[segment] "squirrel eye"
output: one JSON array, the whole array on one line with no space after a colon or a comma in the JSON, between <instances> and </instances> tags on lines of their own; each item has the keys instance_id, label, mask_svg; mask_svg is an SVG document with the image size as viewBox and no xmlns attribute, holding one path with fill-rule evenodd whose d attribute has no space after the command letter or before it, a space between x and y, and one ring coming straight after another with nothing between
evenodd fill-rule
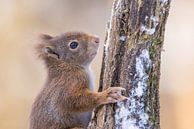
<instances>
[{"instance_id":1,"label":"squirrel eye","mask_svg":"<svg viewBox=\"0 0 194 129\"><path fill-rule=\"evenodd\" d=\"M78 42L74 41L70 43L69 47L72 49L76 49L78 46Z\"/></svg>"}]
</instances>

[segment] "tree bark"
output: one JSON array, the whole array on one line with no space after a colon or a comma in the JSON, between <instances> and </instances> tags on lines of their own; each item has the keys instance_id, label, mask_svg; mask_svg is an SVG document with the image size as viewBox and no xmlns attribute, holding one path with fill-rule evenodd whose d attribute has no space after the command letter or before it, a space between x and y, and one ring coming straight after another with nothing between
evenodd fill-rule
<instances>
[{"instance_id":1,"label":"tree bark","mask_svg":"<svg viewBox=\"0 0 194 129\"><path fill-rule=\"evenodd\" d=\"M91 129L160 129L160 120L159 111L160 107L159 100L159 86L160 70L161 54L164 38L165 25L169 11L170 4L170 0L115 0L113 5L111 18L109 24L108 22L104 51L99 92L111 86L120 86L126 88L126 96L128 96L128 100L124 102L119 102L116 104L109 104L95 109L92 120L88 128Z\"/></svg>"}]
</instances>

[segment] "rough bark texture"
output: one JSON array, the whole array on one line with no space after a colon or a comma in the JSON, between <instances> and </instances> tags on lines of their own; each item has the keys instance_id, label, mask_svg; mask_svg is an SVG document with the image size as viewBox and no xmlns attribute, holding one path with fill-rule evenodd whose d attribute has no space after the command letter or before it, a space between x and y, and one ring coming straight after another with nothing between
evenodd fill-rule
<instances>
[{"instance_id":1,"label":"rough bark texture","mask_svg":"<svg viewBox=\"0 0 194 129\"><path fill-rule=\"evenodd\" d=\"M160 67L161 54L164 37L165 26L169 10L170 0L116 0L113 5L111 20L110 21L107 28L107 32L105 44L100 83L100 91L112 86L120 86L127 89L128 100L124 102L119 102L116 104L111 104L97 108L94 113L92 120L88 128L91 129L160 129L160 120L159 111L160 107L159 100L159 89Z\"/></svg>"}]
</instances>

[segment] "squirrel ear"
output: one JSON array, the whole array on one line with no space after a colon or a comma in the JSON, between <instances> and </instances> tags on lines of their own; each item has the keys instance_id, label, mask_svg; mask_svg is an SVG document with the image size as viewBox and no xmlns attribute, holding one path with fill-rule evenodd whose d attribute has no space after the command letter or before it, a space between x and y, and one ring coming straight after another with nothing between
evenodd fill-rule
<instances>
[{"instance_id":1,"label":"squirrel ear","mask_svg":"<svg viewBox=\"0 0 194 129\"><path fill-rule=\"evenodd\" d=\"M53 37L47 34L40 34L39 37L39 39L44 40L49 40L53 38Z\"/></svg>"},{"instance_id":2,"label":"squirrel ear","mask_svg":"<svg viewBox=\"0 0 194 129\"><path fill-rule=\"evenodd\" d=\"M50 46L46 46L42 49L45 49L43 50L45 54L49 57L56 58L54 59L59 59L59 55L54 49L54 47Z\"/></svg>"}]
</instances>

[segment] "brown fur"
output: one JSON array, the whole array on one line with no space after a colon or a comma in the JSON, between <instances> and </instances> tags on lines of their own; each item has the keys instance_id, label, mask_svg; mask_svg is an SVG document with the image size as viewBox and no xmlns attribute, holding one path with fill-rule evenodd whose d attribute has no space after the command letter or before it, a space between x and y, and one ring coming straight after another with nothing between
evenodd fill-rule
<instances>
[{"instance_id":1,"label":"brown fur","mask_svg":"<svg viewBox=\"0 0 194 129\"><path fill-rule=\"evenodd\" d=\"M90 85L89 81L89 75L86 71L85 67L87 67L95 56L92 55L96 54L98 46L98 38L89 35L84 33L78 32L70 32L59 36L53 37L46 35L41 35L41 39L39 43L36 48L39 57L45 61L46 66L48 73L48 75L46 83L39 94L36 98L33 104L31 113L30 118L30 129L62 129L79 128L81 129L86 128L90 120L92 110L96 107L103 104L114 103L126 99L126 97L122 96L120 93L123 88L117 87L112 87L102 92L94 92L89 90ZM79 43L79 48L75 50L70 50L68 45L73 39Z\"/></svg>"}]
</instances>

